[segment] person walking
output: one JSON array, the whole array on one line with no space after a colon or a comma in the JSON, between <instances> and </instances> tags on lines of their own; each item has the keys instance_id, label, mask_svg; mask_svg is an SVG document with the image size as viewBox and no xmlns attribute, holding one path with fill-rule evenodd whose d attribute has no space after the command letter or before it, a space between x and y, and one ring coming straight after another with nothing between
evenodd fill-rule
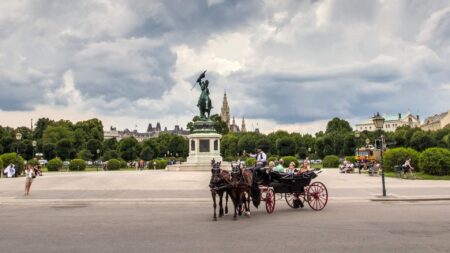
<instances>
[{"instance_id":1,"label":"person walking","mask_svg":"<svg viewBox=\"0 0 450 253\"><path fill-rule=\"evenodd\" d=\"M30 188L34 178L36 177L34 171L33 167L29 164L26 165L25 174L25 191L24 196L28 196L29 194Z\"/></svg>"}]
</instances>

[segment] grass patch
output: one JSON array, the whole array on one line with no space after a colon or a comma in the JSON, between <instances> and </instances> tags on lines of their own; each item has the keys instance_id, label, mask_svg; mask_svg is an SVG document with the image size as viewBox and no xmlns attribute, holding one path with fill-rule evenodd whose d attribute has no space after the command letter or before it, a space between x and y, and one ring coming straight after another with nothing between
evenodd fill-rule
<instances>
[{"instance_id":1,"label":"grass patch","mask_svg":"<svg viewBox=\"0 0 450 253\"><path fill-rule=\"evenodd\" d=\"M409 174L404 178L402 179L407 179L432 180L450 180L450 175L444 176L435 176L426 174L423 172L416 172L418 173L414 173L415 177L416 178L411 177ZM400 178L397 173L393 172L385 172L385 176L388 177L395 177Z\"/></svg>"},{"instance_id":2,"label":"grass patch","mask_svg":"<svg viewBox=\"0 0 450 253\"><path fill-rule=\"evenodd\" d=\"M318 168L322 169L323 167L323 165L321 164L311 164L310 167L314 169Z\"/></svg>"}]
</instances>

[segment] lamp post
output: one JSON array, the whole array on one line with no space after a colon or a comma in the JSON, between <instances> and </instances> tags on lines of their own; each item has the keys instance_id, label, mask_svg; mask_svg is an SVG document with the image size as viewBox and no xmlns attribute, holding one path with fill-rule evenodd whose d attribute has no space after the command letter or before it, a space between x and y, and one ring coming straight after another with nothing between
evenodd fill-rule
<instances>
[{"instance_id":1,"label":"lamp post","mask_svg":"<svg viewBox=\"0 0 450 253\"><path fill-rule=\"evenodd\" d=\"M361 134L360 132L356 130L354 134L355 136L355 150L356 162L358 162L354 165L356 166L357 164L358 168L358 173L361 174L361 169L360 164L358 160L359 155L358 150L360 134Z\"/></svg>"},{"instance_id":2,"label":"lamp post","mask_svg":"<svg viewBox=\"0 0 450 253\"><path fill-rule=\"evenodd\" d=\"M382 174L381 172L382 180L382 185L383 197L386 197L385 176L384 173L383 158L382 160L383 152L383 146L384 148L383 137L381 136L381 132L383 128L385 120L384 116L383 118L377 111L377 113L372 119L373 122L376 129L377 129L381 139L380 161L381 168Z\"/></svg>"},{"instance_id":3,"label":"lamp post","mask_svg":"<svg viewBox=\"0 0 450 253\"><path fill-rule=\"evenodd\" d=\"M37 143L34 139L32 142L33 152L33 159L35 156L35 149L37 145Z\"/></svg>"},{"instance_id":4,"label":"lamp post","mask_svg":"<svg viewBox=\"0 0 450 253\"><path fill-rule=\"evenodd\" d=\"M96 150L97 156L96 155L97 160L98 160L100 152L100 150L98 149ZM96 165L97 173L98 171L98 165L97 161L95 161Z\"/></svg>"},{"instance_id":5,"label":"lamp post","mask_svg":"<svg viewBox=\"0 0 450 253\"><path fill-rule=\"evenodd\" d=\"M15 136L17 141L16 156L16 165L18 170L20 168L19 165L18 156L19 152L19 148L20 140L22 139L22 135L19 131ZM16 174L17 172L17 171L16 169Z\"/></svg>"}]
</instances>

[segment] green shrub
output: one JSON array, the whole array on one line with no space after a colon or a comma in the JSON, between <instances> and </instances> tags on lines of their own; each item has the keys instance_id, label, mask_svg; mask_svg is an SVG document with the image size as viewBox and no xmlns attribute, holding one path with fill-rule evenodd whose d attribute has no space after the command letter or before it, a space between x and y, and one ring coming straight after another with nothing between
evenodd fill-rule
<instances>
[{"instance_id":1,"label":"green shrub","mask_svg":"<svg viewBox=\"0 0 450 253\"><path fill-rule=\"evenodd\" d=\"M110 159L107 164L107 169L110 170L119 170L121 166L121 161L117 159Z\"/></svg>"},{"instance_id":2,"label":"green shrub","mask_svg":"<svg viewBox=\"0 0 450 253\"><path fill-rule=\"evenodd\" d=\"M72 159L74 160L70 161L69 168L69 170L74 171L84 171L86 167L86 162L84 160L80 159Z\"/></svg>"},{"instance_id":3,"label":"green shrub","mask_svg":"<svg viewBox=\"0 0 450 253\"><path fill-rule=\"evenodd\" d=\"M33 166L38 166L39 165L39 161L35 159L31 159L27 161L27 164L29 164Z\"/></svg>"},{"instance_id":4,"label":"green shrub","mask_svg":"<svg viewBox=\"0 0 450 253\"><path fill-rule=\"evenodd\" d=\"M120 168L127 168L127 162L125 160L121 159L119 160L120 162Z\"/></svg>"},{"instance_id":5,"label":"green shrub","mask_svg":"<svg viewBox=\"0 0 450 253\"><path fill-rule=\"evenodd\" d=\"M167 166L168 162L167 160L157 159L158 160L153 160L149 162L147 166L149 169L153 169L153 162L156 162L156 169L165 169Z\"/></svg>"},{"instance_id":6,"label":"green shrub","mask_svg":"<svg viewBox=\"0 0 450 253\"><path fill-rule=\"evenodd\" d=\"M414 170L419 171L419 159L420 153L415 150L411 148L405 148L401 147L399 148L395 148L387 150L383 155L383 164L386 171L394 171L394 166L399 166L403 165L407 158L411 158L411 165L416 169Z\"/></svg>"},{"instance_id":7,"label":"green shrub","mask_svg":"<svg viewBox=\"0 0 450 253\"><path fill-rule=\"evenodd\" d=\"M48 162L46 166L47 166L48 171L56 171L60 170L63 166L63 164L62 160L58 158L53 158L55 159L52 159Z\"/></svg>"},{"instance_id":8,"label":"green shrub","mask_svg":"<svg viewBox=\"0 0 450 253\"><path fill-rule=\"evenodd\" d=\"M227 156L224 158L224 162L225 161L229 162L234 161L234 157L232 156Z\"/></svg>"},{"instance_id":9,"label":"green shrub","mask_svg":"<svg viewBox=\"0 0 450 253\"><path fill-rule=\"evenodd\" d=\"M295 167L298 168L299 166L299 162L297 158L293 156L285 156L280 158L283 159L284 162L283 165L285 168L289 167L289 165L292 161L293 162L295 163Z\"/></svg>"},{"instance_id":10,"label":"green shrub","mask_svg":"<svg viewBox=\"0 0 450 253\"><path fill-rule=\"evenodd\" d=\"M278 157L273 155L268 158L268 162L273 161L278 161Z\"/></svg>"},{"instance_id":11,"label":"green shrub","mask_svg":"<svg viewBox=\"0 0 450 253\"><path fill-rule=\"evenodd\" d=\"M250 157L245 160L246 164L247 167L251 167L255 166L256 160L256 158Z\"/></svg>"},{"instance_id":12,"label":"green shrub","mask_svg":"<svg viewBox=\"0 0 450 253\"><path fill-rule=\"evenodd\" d=\"M337 168L339 165L339 157L334 155L327 155L329 156L325 156L323 160L323 167L326 168Z\"/></svg>"},{"instance_id":13,"label":"green shrub","mask_svg":"<svg viewBox=\"0 0 450 253\"><path fill-rule=\"evenodd\" d=\"M19 155L17 156L15 152L11 153L6 153L1 155L0 158L2 161L4 166L8 166L11 163L15 165L16 173L18 175L19 175L23 172L24 166L24 159Z\"/></svg>"},{"instance_id":14,"label":"green shrub","mask_svg":"<svg viewBox=\"0 0 450 253\"><path fill-rule=\"evenodd\" d=\"M448 149L440 148L429 148L424 150L420 156L419 166L422 168L425 173L432 175L441 176L446 175L450 175L450 152Z\"/></svg>"},{"instance_id":15,"label":"green shrub","mask_svg":"<svg viewBox=\"0 0 450 253\"><path fill-rule=\"evenodd\" d=\"M355 156L346 156L345 159L346 160L352 163L355 163L356 161Z\"/></svg>"},{"instance_id":16,"label":"green shrub","mask_svg":"<svg viewBox=\"0 0 450 253\"><path fill-rule=\"evenodd\" d=\"M4 167L2 159L0 159L0 168L2 171L0 173L3 173L3 169Z\"/></svg>"}]
</instances>

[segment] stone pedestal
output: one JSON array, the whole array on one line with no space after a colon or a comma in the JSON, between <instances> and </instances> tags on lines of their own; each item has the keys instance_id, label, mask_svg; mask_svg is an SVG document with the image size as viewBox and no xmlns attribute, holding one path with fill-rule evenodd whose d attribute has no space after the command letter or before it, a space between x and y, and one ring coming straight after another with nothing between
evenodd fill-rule
<instances>
[{"instance_id":1,"label":"stone pedestal","mask_svg":"<svg viewBox=\"0 0 450 253\"><path fill-rule=\"evenodd\" d=\"M195 133L188 136L189 142L189 155L187 159L187 164L206 164L210 165L213 158L217 162L223 161L220 153L220 141L221 135L216 133Z\"/></svg>"},{"instance_id":2,"label":"stone pedestal","mask_svg":"<svg viewBox=\"0 0 450 253\"><path fill-rule=\"evenodd\" d=\"M177 170L183 171L196 170L196 171L200 170L209 171L211 168L211 160L215 160L217 162L221 162L222 158L220 154L220 140L222 136L215 131L213 122L209 120L200 121L194 122L194 129L193 133L188 136L189 144L189 155L187 158L187 162L180 165L168 166L168 170Z\"/></svg>"}]
</instances>

